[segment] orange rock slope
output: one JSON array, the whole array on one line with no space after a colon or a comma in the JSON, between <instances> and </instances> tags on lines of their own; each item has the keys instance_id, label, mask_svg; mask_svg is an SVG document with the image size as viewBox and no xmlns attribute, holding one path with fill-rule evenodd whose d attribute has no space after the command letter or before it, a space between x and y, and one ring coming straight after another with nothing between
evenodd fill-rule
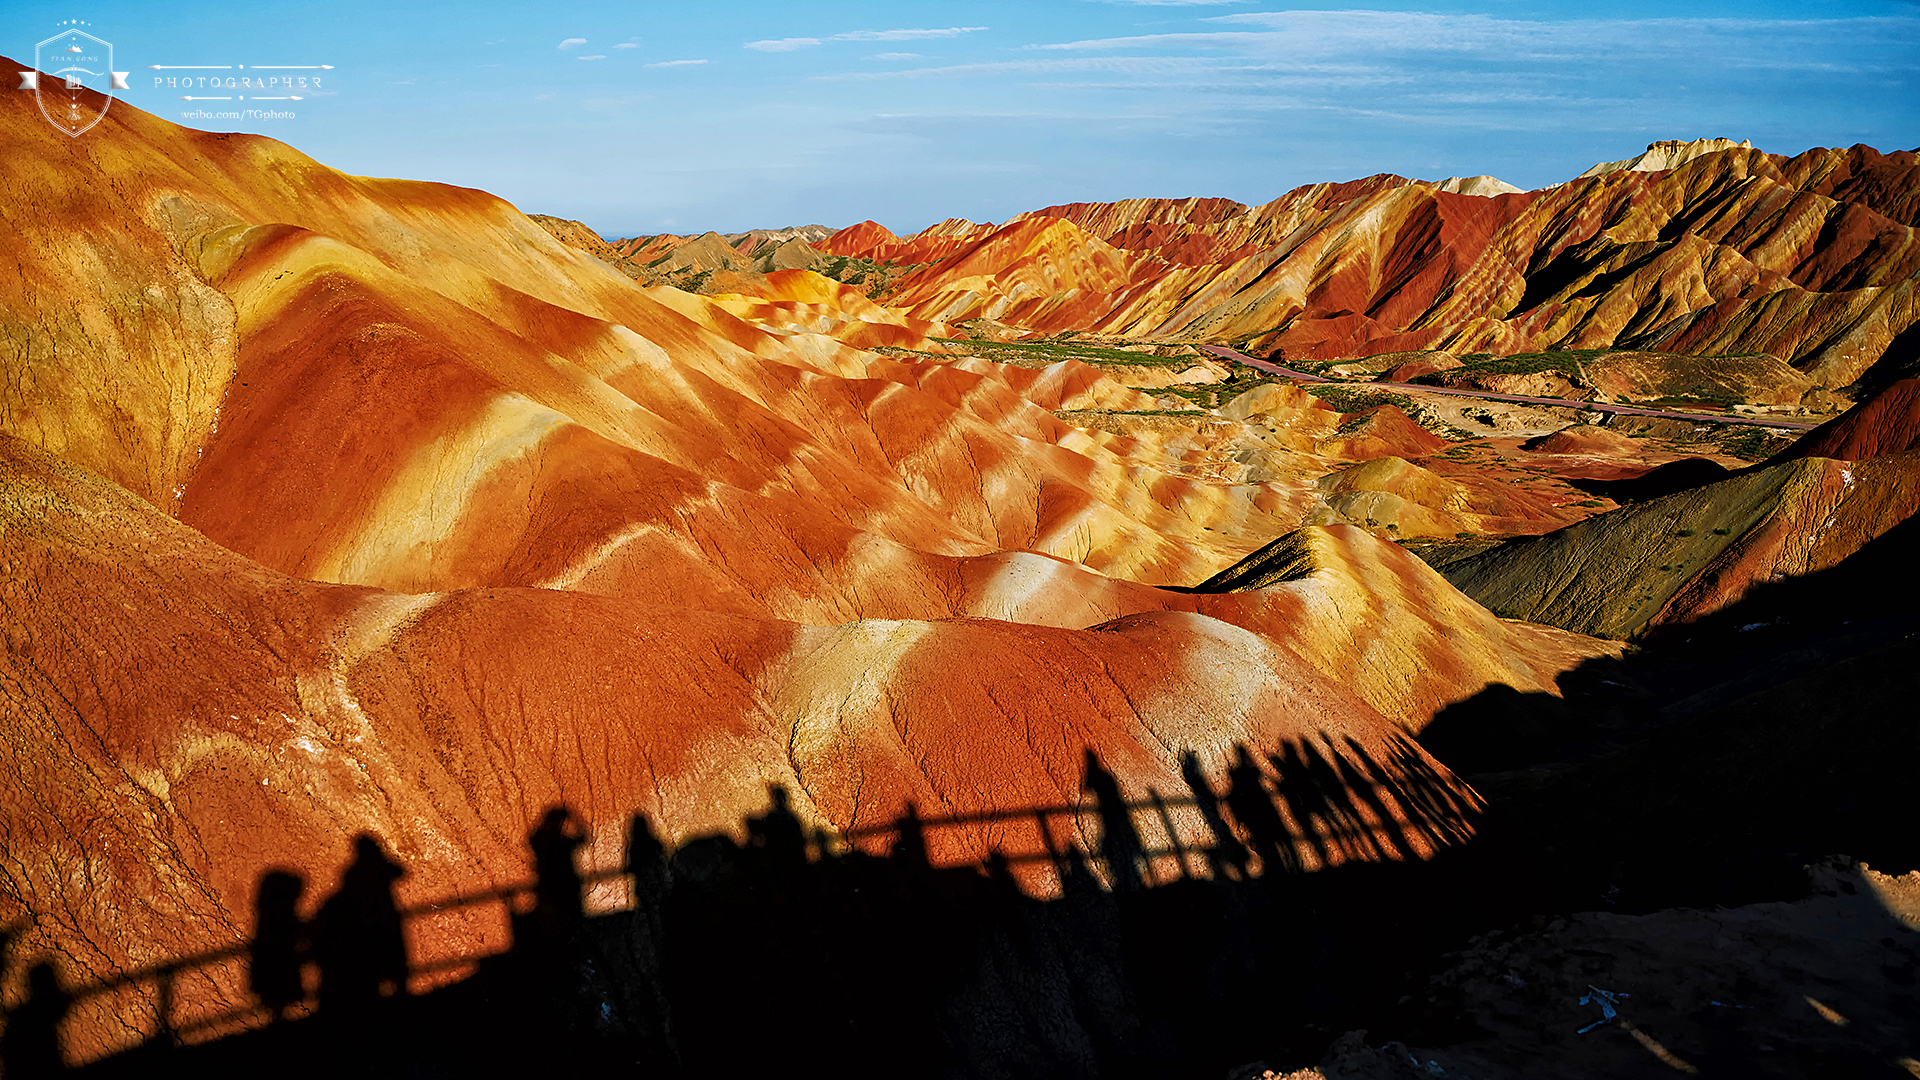
<instances>
[{"instance_id":1,"label":"orange rock slope","mask_svg":"<svg viewBox=\"0 0 1920 1080\"><path fill-rule=\"evenodd\" d=\"M821 242L822 250L923 266L887 302L919 318L952 321L984 317L1039 331L1080 330L1143 338L1227 342L1295 361L1432 349L1503 354L1557 348L1619 347L1704 355L1771 354L1820 387L1853 384L1920 315L1915 279L1920 272L1920 170L1911 151L1881 154L1873 148L1817 149L1789 158L1717 140L1656 146L1660 151L1548 189L1481 196L1388 175L1301 188L1256 208L1218 199L1143 199L1052 207L958 233L950 222L904 240L867 221Z\"/></svg>"},{"instance_id":2,"label":"orange rock slope","mask_svg":"<svg viewBox=\"0 0 1920 1080\"><path fill-rule=\"evenodd\" d=\"M892 359L861 346L923 337L933 321L885 312L840 287L795 272L771 274L775 295L713 298L639 285L482 191L341 175L270 139L187 131L122 104L83 139L53 131L25 95L0 96L0 234L15 268L0 275L0 624L9 645L0 662L0 926L19 929L16 956L60 954L69 981L95 985L118 972L242 938L259 874L287 864L327 891L355 832L375 832L409 869L402 898L413 903L522 879L526 827L549 803L567 802L595 826L587 863L615 866L624 815L646 810L670 840L738 825L780 782L809 823L843 831L890 820L912 802L927 816L1079 802L1083 751L1096 750L1130 798L1182 790L1180 756L1194 751L1217 778L1235 746L1323 736L1382 761L1424 758L1401 735L1492 681L1537 690L1606 644L1494 618L1404 551L1346 524L1296 530L1317 489L1294 467L1205 476L1160 442L1074 427L1055 413L1152 408L1151 400L1076 362L1029 370L970 359ZM138 1038L152 986L87 997L67 1033L81 1057ZM471 955L503 944L499 916L468 907L433 918L414 941L419 956ZM1203 594L1154 587L1199 581L1288 533L1291 572L1242 591ZM245 1003L236 972L176 987L176 1008L195 1016ZM937 859L975 861L1006 836L954 828L933 834ZM1075 275L1123 265L1096 246L1047 263ZM1393 448L1418 435L1386 424L1369 437Z\"/></svg>"}]
</instances>

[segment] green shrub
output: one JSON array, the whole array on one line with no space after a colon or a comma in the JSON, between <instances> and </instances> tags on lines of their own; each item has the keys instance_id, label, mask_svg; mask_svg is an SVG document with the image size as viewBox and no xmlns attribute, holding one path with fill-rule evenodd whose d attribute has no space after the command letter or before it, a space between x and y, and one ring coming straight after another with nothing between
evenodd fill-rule
<instances>
[{"instance_id":1,"label":"green shrub","mask_svg":"<svg viewBox=\"0 0 1920 1080\"><path fill-rule=\"evenodd\" d=\"M1389 392L1323 384L1311 384L1303 387L1311 394L1344 413L1352 413L1370 410L1382 405L1393 404L1404 412L1413 409L1414 402L1407 397Z\"/></svg>"}]
</instances>

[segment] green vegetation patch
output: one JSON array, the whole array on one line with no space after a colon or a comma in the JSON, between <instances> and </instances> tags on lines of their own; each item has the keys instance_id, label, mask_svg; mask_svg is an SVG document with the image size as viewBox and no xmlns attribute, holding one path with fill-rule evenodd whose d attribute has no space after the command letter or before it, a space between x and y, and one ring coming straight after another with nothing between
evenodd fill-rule
<instances>
[{"instance_id":1,"label":"green vegetation patch","mask_svg":"<svg viewBox=\"0 0 1920 1080\"><path fill-rule=\"evenodd\" d=\"M1664 395L1641 404L1654 407L1672 409L1724 408L1745 402L1743 396L1731 389L1722 387L1703 388L1691 395Z\"/></svg>"},{"instance_id":2,"label":"green vegetation patch","mask_svg":"<svg viewBox=\"0 0 1920 1080\"><path fill-rule=\"evenodd\" d=\"M939 353L896 346L879 345L868 347L866 351L897 358L906 358L939 361L950 361L955 357L950 353Z\"/></svg>"},{"instance_id":3,"label":"green vegetation patch","mask_svg":"<svg viewBox=\"0 0 1920 1080\"><path fill-rule=\"evenodd\" d=\"M1091 364L1113 363L1187 368L1193 365L1197 359L1195 355L1161 356L1150 352L1100 346L1075 344L1069 341L1033 341L1003 342L980 339L932 338L937 341L961 348L969 354L990 360L1043 358L1053 361L1072 359Z\"/></svg>"},{"instance_id":4,"label":"green vegetation patch","mask_svg":"<svg viewBox=\"0 0 1920 1080\"><path fill-rule=\"evenodd\" d=\"M1164 417L1193 418L1205 415L1204 410L1099 410L1102 415L1115 416L1149 416Z\"/></svg>"},{"instance_id":5,"label":"green vegetation patch","mask_svg":"<svg viewBox=\"0 0 1920 1080\"><path fill-rule=\"evenodd\" d=\"M1359 412L1376 408L1381 405L1392 404L1406 413L1415 407L1415 403L1403 395L1383 390L1373 390L1355 387L1313 383L1301 387L1311 394L1344 413Z\"/></svg>"},{"instance_id":6,"label":"green vegetation patch","mask_svg":"<svg viewBox=\"0 0 1920 1080\"><path fill-rule=\"evenodd\" d=\"M1465 377L1508 374L1521 375L1550 371L1577 372L1585 362L1618 350L1606 349L1587 349L1583 350L1556 350L1532 353L1517 353L1504 356L1495 356L1489 353L1470 353L1461 357L1461 367L1419 376L1410 381L1417 384L1442 386L1450 385L1450 380Z\"/></svg>"},{"instance_id":7,"label":"green vegetation patch","mask_svg":"<svg viewBox=\"0 0 1920 1080\"><path fill-rule=\"evenodd\" d=\"M1721 452L1745 461L1756 462L1764 460L1788 446L1794 440L1794 436L1782 433L1777 430L1751 426L1744 426L1732 431L1716 441Z\"/></svg>"},{"instance_id":8,"label":"green vegetation patch","mask_svg":"<svg viewBox=\"0 0 1920 1080\"><path fill-rule=\"evenodd\" d=\"M1135 388L1146 395L1176 397L1192 403L1196 408L1205 409L1215 408L1247 391L1255 384L1220 383L1148 388Z\"/></svg>"},{"instance_id":9,"label":"green vegetation patch","mask_svg":"<svg viewBox=\"0 0 1920 1080\"><path fill-rule=\"evenodd\" d=\"M809 267L812 271L844 284L862 286L869 298L880 300L895 291L902 279L930 263L893 263L842 255L829 257Z\"/></svg>"}]
</instances>

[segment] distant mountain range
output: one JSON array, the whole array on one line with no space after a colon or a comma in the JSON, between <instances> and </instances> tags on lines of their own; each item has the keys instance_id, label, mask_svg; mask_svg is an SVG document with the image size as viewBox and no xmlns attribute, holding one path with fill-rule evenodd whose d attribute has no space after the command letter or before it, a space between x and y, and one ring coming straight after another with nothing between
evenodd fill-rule
<instances>
[{"instance_id":1,"label":"distant mountain range","mask_svg":"<svg viewBox=\"0 0 1920 1080\"><path fill-rule=\"evenodd\" d=\"M1437 348L1458 354L1621 348L1718 355L1769 354L1825 389L1849 386L1884 364L1871 380L1882 385L1920 351L1915 275L1920 272L1920 171L1912 152L1881 153L1871 148L1815 149L1789 159L1725 139L1656 142L1636 157L1596 165L1569 182L1525 192L1487 176L1428 183L1390 175L1302 187L1258 208L1219 198L1143 199L1048 206L997 224L950 219L903 238L870 221L827 233L821 226L696 237L644 236L605 245L631 275L712 292L753 291L738 275L801 267L862 285L904 315L945 324L984 319L1039 334L1069 330L1153 341L1208 341L1298 363Z\"/></svg>"}]
</instances>

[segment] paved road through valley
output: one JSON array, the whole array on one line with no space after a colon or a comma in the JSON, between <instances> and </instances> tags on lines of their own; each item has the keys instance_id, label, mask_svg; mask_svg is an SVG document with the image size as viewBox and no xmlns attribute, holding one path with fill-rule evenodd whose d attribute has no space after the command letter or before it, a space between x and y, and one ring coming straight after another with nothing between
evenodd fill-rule
<instances>
[{"instance_id":1,"label":"paved road through valley","mask_svg":"<svg viewBox=\"0 0 1920 1080\"><path fill-rule=\"evenodd\" d=\"M1497 401L1570 408L1585 411L1678 419L1713 423L1738 424L1798 431L1812 430L1817 425L1813 423L1758 418L1737 414L1703 414L1644 408L1589 401L1505 394L1404 383L1352 383L1284 368L1269 361L1254 358L1226 347L1202 344L1197 347L1233 362L1241 363L1259 370L1305 382L1319 382L1471 397Z\"/></svg>"}]
</instances>

